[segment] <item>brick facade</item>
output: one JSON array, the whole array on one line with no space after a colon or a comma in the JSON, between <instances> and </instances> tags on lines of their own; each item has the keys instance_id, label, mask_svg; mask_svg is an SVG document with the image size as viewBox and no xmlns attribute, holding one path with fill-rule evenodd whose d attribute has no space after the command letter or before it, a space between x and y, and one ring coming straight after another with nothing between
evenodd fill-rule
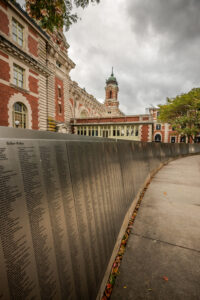
<instances>
[{"instance_id":1,"label":"brick facade","mask_svg":"<svg viewBox=\"0 0 200 300\"><path fill-rule=\"evenodd\" d=\"M38 94L38 79L37 79L34 77L30 75L29 78L29 90L34 93Z\"/></svg>"},{"instance_id":2,"label":"brick facade","mask_svg":"<svg viewBox=\"0 0 200 300\"><path fill-rule=\"evenodd\" d=\"M0 101L0 114L1 126L10 126L8 113L10 113L12 119L12 111L9 112L9 101L10 99L14 99L15 96L17 100L21 98L19 97L25 98L27 102L30 106L32 113L32 129L39 129L38 126L38 98L35 97L22 91L18 91L13 87L9 87L1 83L0 82L0 86L1 96L3 100L4 101Z\"/></svg>"},{"instance_id":3,"label":"brick facade","mask_svg":"<svg viewBox=\"0 0 200 300\"><path fill-rule=\"evenodd\" d=\"M74 133L81 135L101 137L105 137L117 139L122 139L147 142L151 141L152 126L153 124L151 115L141 115L137 116L133 116L109 117L87 118L76 119L71 121L72 128Z\"/></svg>"},{"instance_id":4,"label":"brick facade","mask_svg":"<svg viewBox=\"0 0 200 300\"><path fill-rule=\"evenodd\" d=\"M7 15L1 8L0 11L0 31L7 35L9 34L9 20Z\"/></svg>"},{"instance_id":5,"label":"brick facade","mask_svg":"<svg viewBox=\"0 0 200 300\"><path fill-rule=\"evenodd\" d=\"M173 143L188 142L188 141L187 137L183 137L176 132L177 131L174 131L171 125L167 123L162 124L159 120L158 118L159 114L159 108L151 108L149 109L149 113L152 117L153 125L153 130L152 141L157 141L167 143ZM194 142L191 138L189 142L192 143ZM200 136L199 134L198 139L200 142ZM161 126L159 130L157 126ZM159 138L159 140L156 139Z\"/></svg>"},{"instance_id":6,"label":"brick facade","mask_svg":"<svg viewBox=\"0 0 200 300\"><path fill-rule=\"evenodd\" d=\"M60 122L64 122L65 119L64 116L65 109L64 104L64 94L63 81L56 77L55 80L55 110L56 114L55 116L55 120Z\"/></svg>"},{"instance_id":7,"label":"brick facade","mask_svg":"<svg viewBox=\"0 0 200 300\"><path fill-rule=\"evenodd\" d=\"M0 71L1 69L0 75L0 79L7 81L11 80L10 79L10 68L8 62L3 61L5 60L0 59ZM3 55L4 57L6 56L4 55Z\"/></svg>"},{"instance_id":8,"label":"brick facade","mask_svg":"<svg viewBox=\"0 0 200 300\"><path fill-rule=\"evenodd\" d=\"M27 117L26 128L33 129L69 132L71 131L70 120L75 118L92 117L104 117L109 114L109 116L121 116L124 114L119 110L118 93L118 87L112 84L106 86L112 92L112 96L106 89L106 95L113 97L109 101L102 104L84 89L80 88L76 82L72 81L69 75L70 71L75 65L68 56L68 50L69 46L62 31L56 32L49 35L38 26L16 2L0 0L0 78L1 88L0 92L2 96L6 88L8 92L3 99L1 115L4 114L0 121L0 126L15 126L13 115L13 107L17 101L25 106L27 110ZM22 31L23 40L18 36L13 34L13 23L20 29L14 32ZM19 82L21 77L23 77L23 83ZM16 70L22 73L16 75ZM21 92L22 98L19 97ZM58 93L62 93L60 97Z\"/></svg>"},{"instance_id":9,"label":"brick facade","mask_svg":"<svg viewBox=\"0 0 200 300\"><path fill-rule=\"evenodd\" d=\"M141 141L145 142L149 142L148 141L149 130L148 125L142 125L141 132Z\"/></svg>"},{"instance_id":10,"label":"brick facade","mask_svg":"<svg viewBox=\"0 0 200 300\"><path fill-rule=\"evenodd\" d=\"M0 93L1 97L0 106L0 126L15 126L14 118L17 114L14 110L15 103L18 103L25 107L26 115L26 128L30 129L49 130L56 130L56 125L61 123L65 125L70 122L70 118L69 107L69 73L74 64L69 58L67 53L68 45L63 34L54 33L53 36L48 36L20 7L16 2L0 0ZM61 96L59 99L57 84L61 85ZM70 127L64 126L66 131L70 132ZM13 30L14 23L19 29ZM21 29L22 35L17 35Z\"/></svg>"},{"instance_id":11,"label":"brick facade","mask_svg":"<svg viewBox=\"0 0 200 300\"><path fill-rule=\"evenodd\" d=\"M36 57L38 57L38 41L36 39L29 35L28 38L28 43L29 53Z\"/></svg>"},{"instance_id":12,"label":"brick facade","mask_svg":"<svg viewBox=\"0 0 200 300\"><path fill-rule=\"evenodd\" d=\"M12 89L10 89L8 90L7 86L3 85L5 84L0 83L1 99L2 97L3 101L0 101L0 114L1 126L8 126L8 101L10 96L13 95Z\"/></svg>"}]
</instances>

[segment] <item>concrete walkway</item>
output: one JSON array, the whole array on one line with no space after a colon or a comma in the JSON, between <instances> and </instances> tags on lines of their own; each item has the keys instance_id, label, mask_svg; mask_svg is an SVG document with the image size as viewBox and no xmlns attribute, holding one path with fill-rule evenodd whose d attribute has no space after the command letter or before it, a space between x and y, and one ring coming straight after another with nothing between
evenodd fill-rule
<instances>
[{"instance_id":1,"label":"concrete walkway","mask_svg":"<svg viewBox=\"0 0 200 300\"><path fill-rule=\"evenodd\" d=\"M193 300L200 299L200 155L178 159L170 163L159 171L153 179L147 190L143 199L131 233L129 239L126 251L120 267L120 274L117 279L112 293L111 300L130 300L140 299L179 300L189 299Z\"/></svg>"}]
</instances>

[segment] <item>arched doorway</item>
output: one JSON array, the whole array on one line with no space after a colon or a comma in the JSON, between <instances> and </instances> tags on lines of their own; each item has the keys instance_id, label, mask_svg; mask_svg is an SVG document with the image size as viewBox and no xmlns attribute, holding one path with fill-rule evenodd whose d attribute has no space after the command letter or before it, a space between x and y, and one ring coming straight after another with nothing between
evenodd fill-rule
<instances>
[{"instance_id":1,"label":"arched doorway","mask_svg":"<svg viewBox=\"0 0 200 300\"><path fill-rule=\"evenodd\" d=\"M161 135L160 134L156 134L155 137L155 142L161 142Z\"/></svg>"},{"instance_id":2,"label":"arched doorway","mask_svg":"<svg viewBox=\"0 0 200 300\"><path fill-rule=\"evenodd\" d=\"M15 102L13 106L13 127L20 128L27 128L27 110L26 106L23 103L19 102Z\"/></svg>"}]
</instances>

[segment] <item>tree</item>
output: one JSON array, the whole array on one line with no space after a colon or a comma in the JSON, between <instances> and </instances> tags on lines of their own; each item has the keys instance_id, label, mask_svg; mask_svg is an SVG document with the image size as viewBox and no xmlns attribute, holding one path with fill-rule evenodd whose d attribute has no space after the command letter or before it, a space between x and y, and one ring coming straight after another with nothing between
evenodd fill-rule
<instances>
[{"instance_id":1,"label":"tree","mask_svg":"<svg viewBox=\"0 0 200 300\"><path fill-rule=\"evenodd\" d=\"M26 0L26 9L29 15L34 19L39 22L40 26L48 31L52 32L56 29L63 28L64 25L67 31L71 25L78 20L78 15L75 13L71 13L74 7L78 8L79 7L85 8L91 3L99 3L101 0L44 0Z\"/></svg>"},{"instance_id":2,"label":"tree","mask_svg":"<svg viewBox=\"0 0 200 300\"><path fill-rule=\"evenodd\" d=\"M189 93L179 95L171 99L167 98L167 104L163 105L159 105L160 109L159 121L164 122L171 124L172 128L179 134L183 136L188 136L188 143L190 140L190 138L195 141L196 136L200 133L200 88L195 88L188 92Z\"/></svg>"}]
</instances>

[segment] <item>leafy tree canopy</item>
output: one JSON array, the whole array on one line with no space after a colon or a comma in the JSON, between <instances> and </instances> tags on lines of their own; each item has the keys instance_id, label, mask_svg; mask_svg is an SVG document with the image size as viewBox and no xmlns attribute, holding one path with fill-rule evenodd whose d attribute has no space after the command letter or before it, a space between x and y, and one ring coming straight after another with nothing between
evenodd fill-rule
<instances>
[{"instance_id":1,"label":"leafy tree canopy","mask_svg":"<svg viewBox=\"0 0 200 300\"><path fill-rule=\"evenodd\" d=\"M78 20L78 16L76 13L72 13L73 8L77 8L80 7L85 8L91 3L99 3L101 0L44 0L26 0L26 9L30 16L39 22L39 25L44 29L48 30L52 32L56 29L63 28L63 25L68 30L71 25Z\"/></svg>"},{"instance_id":2,"label":"leafy tree canopy","mask_svg":"<svg viewBox=\"0 0 200 300\"><path fill-rule=\"evenodd\" d=\"M189 141L190 136L194 140L197 135L200 131L200 88L195 88L188 92L189 93L179 95L171 99L167 98L167 104L163 105L159 105L160 110L159 121L164 122L171 124L173 129L179 134L187 136Z\"/></svg>"}]
</instances>

